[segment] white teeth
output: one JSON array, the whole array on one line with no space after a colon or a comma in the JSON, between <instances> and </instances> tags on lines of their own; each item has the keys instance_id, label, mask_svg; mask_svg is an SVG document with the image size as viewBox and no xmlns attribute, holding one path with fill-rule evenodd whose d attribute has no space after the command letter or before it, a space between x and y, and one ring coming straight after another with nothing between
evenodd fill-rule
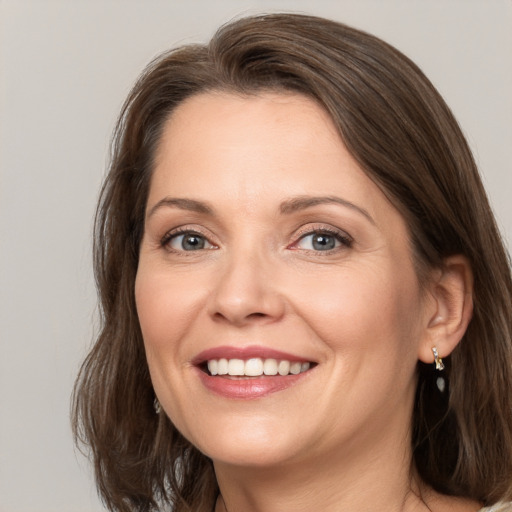
<instances>
[{"instance_id":1,"label":"white teeth","mask_svg":"<svg viewBox=\"0 0 512 512\"><path fill-rule=\"evenodd\" d=\"M239 359L230 359L228 362L228 374L232 376L242 376L244 375L245 365L243 360Z\"/></svg>"},{"instance_id":2,"label":"white teeth","mask_svg":"<svg viewBox=\"0 0 512 512\"><path fill-rule=\"evenodd\" d=\"M258 358L254 358L246 361L244 371L245 375L250 376L259 376L263 374L263 363L262 359Z\"/></svg>"},{"instance_id":3,"label":"white teeth","mask_svg":"<svg viewBox=\"0 0 512 512\"><path fill-rule=\"evenodd\" d=\"M278 372L278 365L277 360L273 359L266 359L263 364L263 372L265 375L272 376L277 374Z\"/></svg>"},{"instance_id":4,"label":"white teeth","mask_svg":"<svg viewBox=\"0 0 512 512\"><path fill-rule=\"evenodd\" d=\"M212 376L219 375L242 376L255 377L264 375L273 376L278 374L284 376L291 374L295 375L309 370L311 366L309 362L292 362L284 360L252 358L245 361L241 359L228 359L222 358L218 360L214 359L207 361L207 366L209 371Z\"/></svg>"},{"instance_id":5,"label":"white teeth","mask_svg":"<svg viewBox=\"0 0 512 512\"><path fill-rule=\"evenodd\" d=\"M218 374L218 366L219 364L217 360L210 360L207 365L208 367L208 369L211 375L215 375L214 376Z\"/></svg>"},{"instance_id":6,"label":"white teeth","mask_svg":"<svg viewBox=\"0 0 512 512\"><path fill-rule=\"evenodd\" d=\"M290 364L290 373L291 373L295 375L300 373L302 364L299 362L294 362Z\"/></svg>"},{"instance_id":7,"label":"white teeth","mask_svg":"<svg viewBox=\"0 0 512 512\"><path fill-rule=\"evenodd\" d=\"M288 375L290 371L290 362L285 360L279 362L278 369L279 374L282 376Z\"/></svg>"},{"instance_id":8,"label":"white teeth","mask_svg":"<svg viewBox=\"0 0 512 512\"><path fill-rule=\"evenodd\" d=\"M223 358L218 360L218 367L217 372L218 370L218 375L227 375L228 373L228 360Z\"/></svg>"}]
</instances>

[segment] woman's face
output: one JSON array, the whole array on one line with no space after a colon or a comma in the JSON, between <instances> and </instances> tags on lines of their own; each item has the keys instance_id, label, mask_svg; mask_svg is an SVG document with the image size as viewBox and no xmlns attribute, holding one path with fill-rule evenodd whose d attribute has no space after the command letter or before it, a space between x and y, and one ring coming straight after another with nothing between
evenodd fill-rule
<instances>
[{"instance_id":1,"label":"woman's face","mask_svg":"<svg viewBox=\"0 0 512 512\"><path fill-rule=\"evenodd\" d=\"M415 387L415 369L420 344L424 343L428 316L415 271L404 219L350 156L326 113L311 100L300 95L268 93L248 97L210 93L192 97L178 107L166 125L158 151L150 188L135 291L137 307L153 384L164 410L184 436L215 461L230 464L262 466L376 450L376 444L403 442L408 435Z\"/></svg>"}]
</instances>

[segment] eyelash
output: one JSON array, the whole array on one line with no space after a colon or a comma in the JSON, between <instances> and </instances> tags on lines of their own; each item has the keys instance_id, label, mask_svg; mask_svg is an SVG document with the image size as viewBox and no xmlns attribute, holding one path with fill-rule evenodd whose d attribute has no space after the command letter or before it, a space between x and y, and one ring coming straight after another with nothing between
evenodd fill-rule
<instances>
[{"instance_id":1,"label":"eyelash","mask_svg":"<svg viewBox=\"0 0 512 512\"><path fill-rule=\"evenodd\" d=\"M288 246L289 249L299 250L297 246L308 236L317 235L325 235L333 237L337 241L345 248L351 248L353 244L353 240L350 236L343 232L335 229L323 227L313 228L298 233L296 241ZM196 236L204 240L210 245L216 248L215 244L209 241L208 237L199 231L194 229L185 227L176 228L166 233L162 238L160 242L161 246L171 252L178 253L196 252L194 251L179 250L170 247L170 242L177 237L185 235ZM330 254L341 248L339 246L325 251L310 249L303 249L309 252ZM198 251L212 249L209 248L205 249L198 249Z\"/></svg>"}]
</instances>

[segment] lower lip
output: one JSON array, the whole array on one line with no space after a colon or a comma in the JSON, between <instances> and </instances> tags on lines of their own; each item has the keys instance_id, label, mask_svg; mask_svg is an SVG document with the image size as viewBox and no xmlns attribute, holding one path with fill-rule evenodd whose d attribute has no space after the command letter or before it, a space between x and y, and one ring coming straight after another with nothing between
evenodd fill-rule
<instances>
[{"instance_id":1,"label":"lower lip","mask_svg":"<svg viewBox=\"0 0 512 512\"><path fill-rule=\"evenodd\" d=\"M230 378L227 376L211 376L198 368L199 377L203 385L210 391L225 398L236 399L257 399L286 389L294 385L305 377L311 370L296 375L278 376L268 376L245 378Z\"/></svg>"}]
</instances>

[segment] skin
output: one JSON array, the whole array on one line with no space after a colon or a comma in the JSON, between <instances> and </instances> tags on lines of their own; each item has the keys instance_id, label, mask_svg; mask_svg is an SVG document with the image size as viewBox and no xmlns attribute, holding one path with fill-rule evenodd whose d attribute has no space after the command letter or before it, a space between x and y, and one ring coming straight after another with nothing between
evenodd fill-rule
<instances>
[{"instance_id":1,"label":"skin","mask_svg":"<svg viewBox=\"0 0 512 512\"><path fill-rule=\"evenodd\" d=\"M168 120L159 147L151 183L135 290L137 307L154 389L164 409L178 429L199 449L213 460L223 499L218 501L216 511L321 511L478 510L478 504L440 496L419 482L411 462L410 427L416 380L415 370L418 359L431 362L434 344L445 357L460 339L470 316L470 273L463 259L454 257L442 272L433 273L432 285L422 290L416 275L405 220L348 153L328 115L311 100L300 95L269 93L246 97L208 92L194 97L179 106ZM222 345L237 346L260 345L296 354L318 364L290 388L253 400L230 399L213 393L204 387L192 362L199 352ZM343 200L293 208L297 198L334 196ZM193 232L204 248L194 251L183 245L183 231ZM312 233L327 235L334 248L325 252L313 243ZM206 208L177 201L173 199L195 200Z\"/></svg>"}]
</instances>

